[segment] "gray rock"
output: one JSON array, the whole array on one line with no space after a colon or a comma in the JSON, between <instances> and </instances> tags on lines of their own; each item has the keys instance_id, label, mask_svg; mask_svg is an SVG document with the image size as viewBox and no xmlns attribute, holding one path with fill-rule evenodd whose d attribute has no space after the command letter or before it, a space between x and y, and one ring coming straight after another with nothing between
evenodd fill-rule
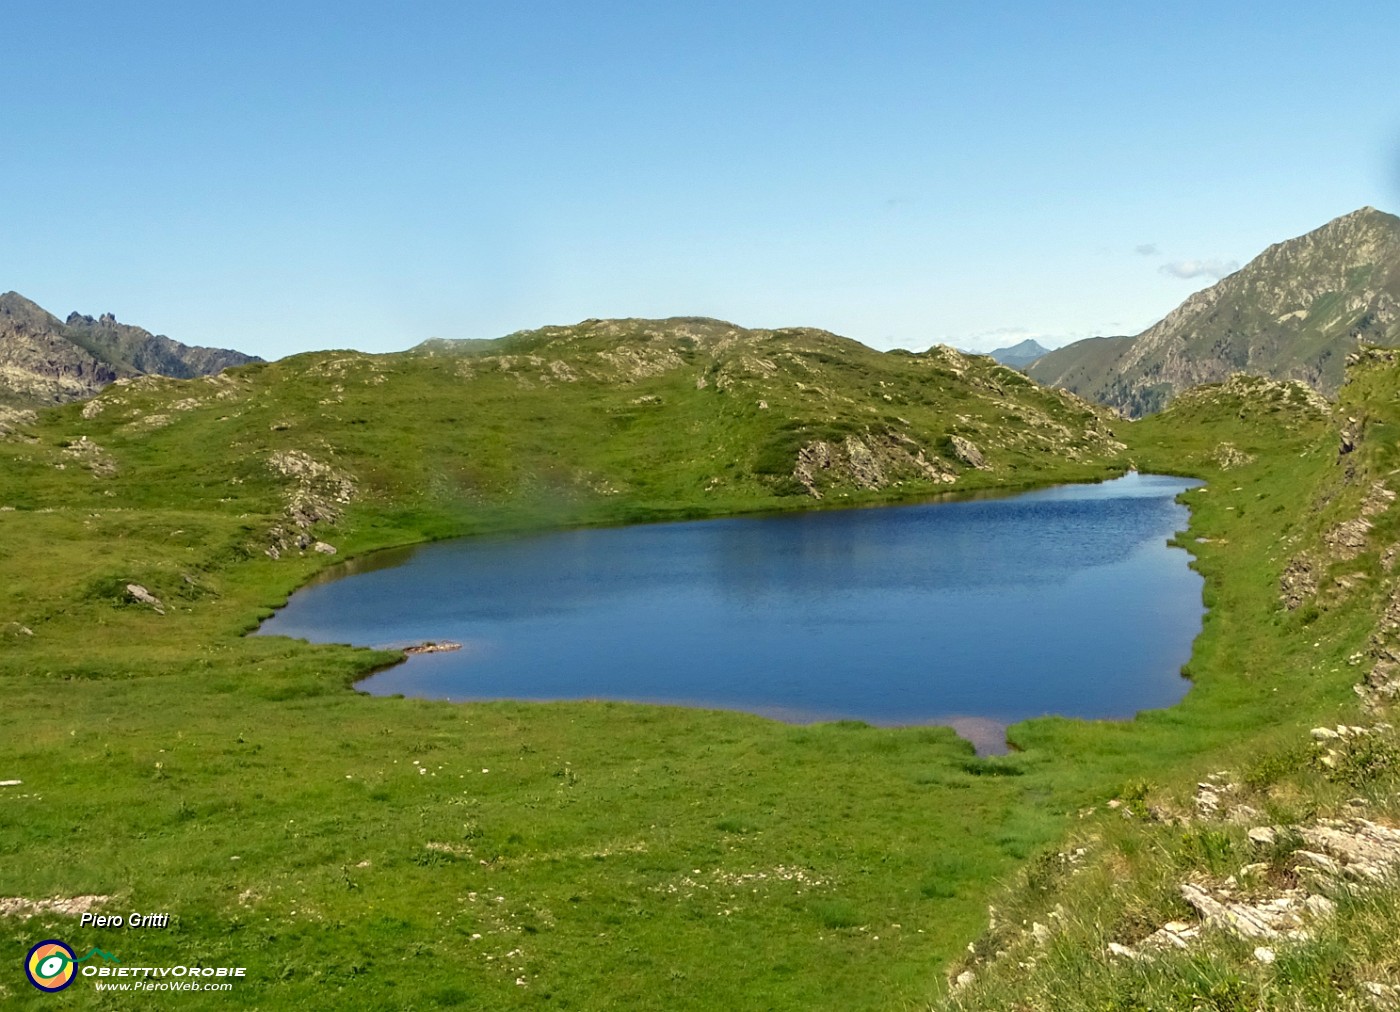
<instances>
[{"instance_id":1,"label":"gray rock","mask_svg":"<svg viewBox=\"0 0 1400 1012\"><path fill-rule=\"evenodd\" d=\"M988 465L982 452L972 441L957 435L951 435L950 440L954 454L957 458L967 465L977 469L986 469Z\"/></svg>"},{"instance_id":2,"label":"gray rock","mask_svg":"<svg viewBox=\"0 0 1400 1012\"><path fill-rule=\"evenodd\" d=\"M126 586L128 596L137 603L151 606L158 614L165 614L163 604L160 599L151 594L146 588L138 584L131 583Z\"/></svg>"}]
</instances>

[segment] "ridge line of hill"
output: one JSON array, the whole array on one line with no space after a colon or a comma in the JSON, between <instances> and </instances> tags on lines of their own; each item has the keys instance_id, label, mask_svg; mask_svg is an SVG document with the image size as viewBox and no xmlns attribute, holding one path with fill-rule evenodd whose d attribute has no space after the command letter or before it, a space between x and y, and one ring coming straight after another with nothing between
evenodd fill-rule
<instances>
[{"instance_id":1,"label":"ridge line of hill","mask_svg":"<svg viewBox=\"0 0 1400 1012\"><path fill-rule=\"evenodd\" d=\"M185 345L177 341L116 320L109 312L96 318L74 312L63 321L25 297L12 291L0 295L0 408L27 409L88 398L115 381L147 375L187 378L216 374L226 368L262 360L233 350Z\"/></svg>"}]
</instances>

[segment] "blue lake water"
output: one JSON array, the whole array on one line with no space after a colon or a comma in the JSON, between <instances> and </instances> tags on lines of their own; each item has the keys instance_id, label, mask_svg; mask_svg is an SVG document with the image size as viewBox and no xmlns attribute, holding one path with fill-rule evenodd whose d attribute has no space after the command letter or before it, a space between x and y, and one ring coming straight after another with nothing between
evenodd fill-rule
<instances>
[{"instance_id":1,"label":"blue lake water","mask_svg":"<svg viewBox=\"0 0 1400 1012\"><path fill-rule=\"evenodd\" d=\"M1162 476L1131 474L1102 484L1059 486L1015 496L445 542L373 556L300 590L260 631L316 641L391 646L446 639L463 643L461 652L420 655L360 683L366 692L458 700L610 699L735 709L798 722L853 718L883 725L942 723L959 727L989 749L1005 724L1040 714L1117 719L1177 702L1190 685L1180 674L1202 618L1201 579L1165 540L1187 522L1176 494L1198 482Z\"/></svg>"}]
</instances>

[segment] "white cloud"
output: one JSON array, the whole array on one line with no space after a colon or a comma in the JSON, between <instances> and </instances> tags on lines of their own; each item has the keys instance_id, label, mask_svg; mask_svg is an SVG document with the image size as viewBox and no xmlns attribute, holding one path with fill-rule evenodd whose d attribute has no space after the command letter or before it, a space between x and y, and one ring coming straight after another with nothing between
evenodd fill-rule
<instances>
[{"instance_id":1,"label":"white cloud","mask_svg":"<svg viewBox=\"0 0 1400 1012\"><path fill-rule=\"evenodd\" d=\"M1237 261L1210 260L1187 260L1168 263L1159 268L1161 273L1183 279L1209 277L1217 280L1238 270L1240 266Z\"/></svg>"},{"instance_id":2,"label":"white cloud","mask_svg":"<svg viewBox=\"0 0 1400 1012\"><path fill-rule=\"evenodd\" d=\"M1160 254L1159 247L1154 243L1144 243L1134 247L1134 253L1143 256L1155 256Z\"/></svg>"}]
</instances>

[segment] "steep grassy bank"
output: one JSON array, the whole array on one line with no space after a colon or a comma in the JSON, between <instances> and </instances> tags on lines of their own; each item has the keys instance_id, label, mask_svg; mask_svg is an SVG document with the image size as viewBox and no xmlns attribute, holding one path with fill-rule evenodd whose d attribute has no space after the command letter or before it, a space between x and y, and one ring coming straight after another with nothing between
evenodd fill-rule
<instances>
[{"instance_id":1,"label":"steep grassy bank","mask_svg":"<svg viewBox=\"0 0 1400 1012\"><path fill-rule=\"evenodd\" d=\"M1189 667L1197 687L1176 710L1137 721L1127 735L1149 749L1154 741L1179 749L1123 784L1114 800L1084 809L1062 846L1033 862L994 900L989 928L951 972L965 981L940 1008L1094 1010L1393 1008L1400 996L1400 967L1393 940L1400 935L1400 898L1393 881L1373 881L1400 858L1400 783L1400 745L1385 716L1394 697L1395 551L1400 524L1393 502L1399 372L1389 353L1369 353L1352 369L1332 426L1318 427L1301 389L1243 377L1184 395L1167 412L1135 424L1129 437L1142 465L1213 475L1209 487L1190 493L1193 520L1186 537L1204 574L1211 611Z\"/></svg>"}]
</instances>

